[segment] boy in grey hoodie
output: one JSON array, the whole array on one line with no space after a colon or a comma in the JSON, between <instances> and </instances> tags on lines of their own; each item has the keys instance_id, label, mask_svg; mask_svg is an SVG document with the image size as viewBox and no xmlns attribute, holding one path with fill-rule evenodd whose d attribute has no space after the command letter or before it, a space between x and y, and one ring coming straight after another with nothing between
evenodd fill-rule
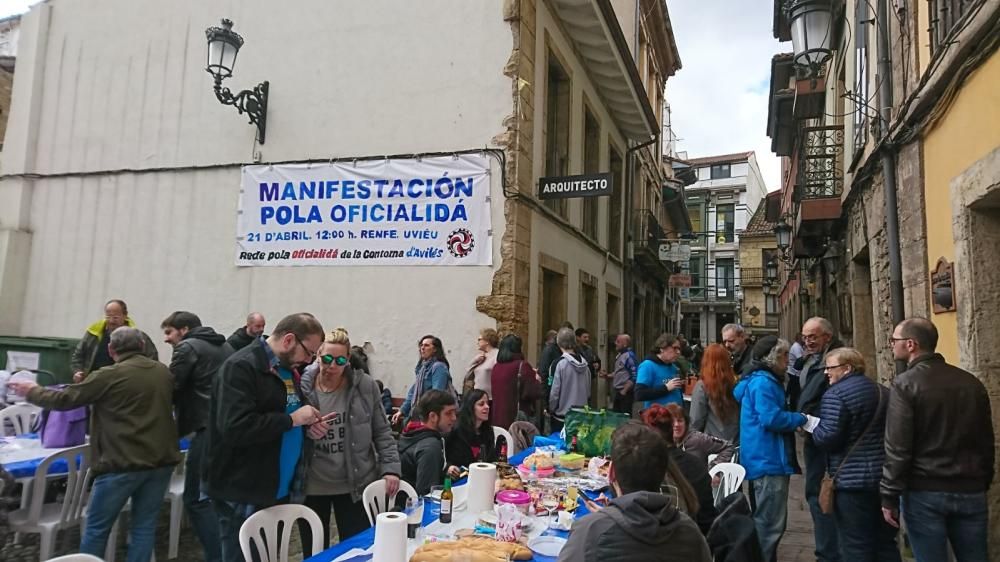
<instances>
[{"instance_id":1,"label":"boy in grey hoodie","mask_svg":"<svg viewBox=\"0 0 1000 562\"><path fill-rule=\"evenodd\" d=\"M612 437L612 470L609 476L617 496L609 505L582 518L575 525L567 543L560 553L559 562L595 562L609 560L620 562L712 562L711 552L697 525L687 516L676 509L676 500L659 492L670 457L669 448L658 432L640 423L630 422L616 430Z\"/></svg>"},{"instance_id":2,"label":"boy in grey hoodie","mask_svg":"<svg viewBox=\"0 0 1000 562\"><path fill-rule=\"evenodd\" d=\"M568 328L561 328L557 334L556 341L563 353L556 366L549 399L549 410L551 417L552 431L558 431L562 428L566 414L574 407L587 405L589 400L591 387L591 373L590 368L586 360L576 352L577 342L575 332Z\"/></svg>"}]
</instances>

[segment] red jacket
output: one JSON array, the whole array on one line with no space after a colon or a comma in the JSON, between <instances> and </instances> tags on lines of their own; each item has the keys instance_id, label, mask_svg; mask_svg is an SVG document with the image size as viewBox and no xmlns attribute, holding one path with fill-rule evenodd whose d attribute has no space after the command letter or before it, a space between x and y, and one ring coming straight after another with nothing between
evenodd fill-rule
<instances>
[{"instance_id":1,"label":"red jacket","mask_svg":"<svg viewBox=\"0 0 1000 562\"><path fill-rule=\"evenodd\" d=\"M508 429L515 420L519 409L532 417L535 413L535 402L542 397L542 389L535 377L535 373L531 363L516 356L514 360L502 363L498 362L493 368L491 376L492 399L491 416L491 425ZM518 374L520 374L520 396L517 396L518 386Z\"/></svg>"}]
</instances>

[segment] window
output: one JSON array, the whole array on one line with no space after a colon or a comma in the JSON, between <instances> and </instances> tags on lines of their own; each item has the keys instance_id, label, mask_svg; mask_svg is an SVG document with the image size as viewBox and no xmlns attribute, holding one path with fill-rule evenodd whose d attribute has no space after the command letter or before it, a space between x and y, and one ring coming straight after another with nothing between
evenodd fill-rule
<instances>
[{"instance_id":1,"label":"window","mask_svg":"<svg viewBox=\"0 0 1000 562\"><path fill-rule=\"evenodd\" d=\"M689 200L687 204L688 206L689 217L692 225L692 232L698 237L693 245L701 246L705 246L705 239L703 233L705 229L704 226L704 206L700 200Z\"/></svg>"},{"instance_id":2,"label":"window","mask_svg":"<svg viewBox=\"0 0 1000 562\"><path fill-rule=\"evenodd\" d=\"M735 242L735 224L734 220L735 204L726 204L716 206L716 242L719 244L730 244Z\"/></svg>"},{"instance_id":3,"label":"window","mask_svg":"<svg viewBox=\"0 0 1000 562\"><path fill-rule=\"evenodd\" d=\"M548 54L547 81L545 108L545 163L544 176L568 176L570 123L570 98L571 84L568 74L553 53L550 50ZM567 216L567 199L551 199L544 202L547 207L565 217Z\"/></svg>"},{"instance_id":4,"label":"window","mask_svg":"<svg viewBox=\"0 0 1000 562\"><path fill-rule=\"evenodd\" d=\"M589 109L585 105L584 114L584 174L598 173L600 169L600 124ZM599 197L584 197L582 201L583 210L582 229L586 235L595 241L599 241L598 232L598 225Z\"/></svg>"},{"instance_id":5,"label":"window","mask_svg":"<svg viewBox=\"0 0 1000 562\"><path fill-rule=\"evenodd\" d=\"M735 298L735 270L734 259L730 258L721 258L716 260L716 287L717 295L720 299L731 300Z\"/></svg>"},{"instance_id":6,"label":"window","mask_svg":"<svg viewBox=\"0 0 1000 562\"><path fill-rule=\"evenodd\" d=\"M706 285L704 272L705 264L704 256L691 256L688 265L688 272L691 276L690 298L695 299L699 299L704 297L704 289Z\"/></svg>"},{"instance_id":7,"label":"window","mask_svg":"<svg viewBox=\"0 0 1000 562\"><path fill-rule=\"evenodd\" d=\"M857 2L855 8L855 90L853 95L854 107L853 125L854 129L854 151L855 157L863 152L868 139L868 108L869 104L868 63L868 41L870 20L868 2Z\"/></svg>"},{"instance_id":8,"label":"window","mask_svg":"<svg viewBox=\"0 0 1000 562\"><path fill-rule=\"evenodd\" d=\"M554 329L567 320L567 276L543 267L542 271L542 308L541 313L543 325L548 329Z\"/></svg>"},{"instance_id":9,"label":"window","mask_svg":"<svg viewBox=\"0 0 1000 562\"><path fill-rule=\"evenodd\" d=\"M928 11L930 24L931 48L932 53L949 43L949 37L955 29L956 25L977 2L973 0L928 0Z\"/></svg>"},{"instance_id":10,"label":"window","mask_svg":"<svg viewBox=\"0 0 1000 562\"><path fill-rule=\"evenodd\" d=\"M731 168L730 164L720 164L711 166L710 173L710 179L716 179L731 178Z\"/></svg>"},{"instance_id":11,"label":"window","mask_svg":"<svg viewBox=\"0 0 1000 562\"><path fill-rule=\"evenodd\" d=\"M621 257L621 247L623 204L623 193L622 188L624 184L623 175L623 161L617 150L611 145L610 152L610 163L609 168L612 175L612 194L609 203L609 219L608 223L609 233L608 239L611 252L617 256Z\"/></svg>"}]
</instances>

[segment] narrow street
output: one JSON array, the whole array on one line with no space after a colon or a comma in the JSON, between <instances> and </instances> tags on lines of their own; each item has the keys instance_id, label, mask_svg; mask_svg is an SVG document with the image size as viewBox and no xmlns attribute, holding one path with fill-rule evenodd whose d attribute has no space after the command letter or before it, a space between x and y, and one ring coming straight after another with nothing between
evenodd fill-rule
<instances>
[{"instance_id":1,"label":"narrow street","mask_svg":"<svg viewBox=\"0 0 1000 562\"><path fill-rule=\"evenodd\" d=\"M788 504L788 524L784 537L779 545L778 560L782 562L810 562L815 560L814 551L814 541L811 517L804 495L804 483L801 475L793 475L790 484Z\"/></svg>"}]
</instances>

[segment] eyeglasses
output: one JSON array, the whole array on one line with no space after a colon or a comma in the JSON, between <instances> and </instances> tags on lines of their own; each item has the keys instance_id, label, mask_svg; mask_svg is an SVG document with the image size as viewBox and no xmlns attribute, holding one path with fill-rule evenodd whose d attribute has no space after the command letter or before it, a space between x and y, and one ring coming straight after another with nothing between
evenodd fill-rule
<instances>
[{"instance_id":1,"label":"eyeglasses","mask_svg":"<svg viewBox=\"0 0 1000 562\"><path fill-rule=\"evenodd\" d=\"M309 350L297 335L293 337L295 337L296 341L302 348L306 353L308 357L309 362L314 361L317 355L317 352Z\"/></svg>"},{"instance_id":2,"label":"eyeglasses","mask_svg":"<svg viewBox=\"0 0 1000 562\"><path fill-rule=\"evenodd\" d=\"M821 335L819 334L807 334L803 335L803 340L807 341L811 341L819 339Z\"/></svg>"},{"instance_id":3,"label":"eyeglasses","mask_svg":"<svg viewBox=\"0 0 1000 562\"><path fill-rule=\"evenodd\" d=\"M847 366L847 364L837 364L839 365L825 366L823 370L826 371L830 371L830 370L842 367Z\"/></svg>"},{"instance_id":4,"label":"eyeglasses","mask_svg":"<svg viewBox=\"0 0 1000 562\"><path fill-rule=\"evenodd\" d=\"M891 342L902 341L906 341L911 339L913 338L899 338L892 336L891 335L889 339Z\"/></svg>"},{"instance_id":5,"label":"eyeglasses","mask_svg":"<svg viewBox=\"0 0 1000 562\"><path fill-rule=\"evenodd\" d=\"M334 363L338 366L344 367L349 361L348 357L344 356L334 356L329 354L325 354L319 357L323 364L330 365Z\"/></svg>"}]
</instances>

